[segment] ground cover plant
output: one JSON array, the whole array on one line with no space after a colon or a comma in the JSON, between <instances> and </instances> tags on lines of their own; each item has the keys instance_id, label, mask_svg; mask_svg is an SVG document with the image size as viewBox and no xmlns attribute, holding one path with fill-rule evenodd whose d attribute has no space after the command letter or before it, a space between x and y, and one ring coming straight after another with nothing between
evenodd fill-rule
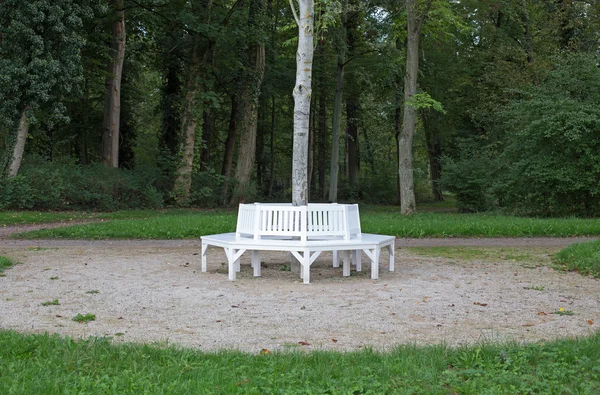
<instances>
[{"instance_id":1,"label":"ground cover plant","mask_svg":"<svg viewBox=\"0 0 600 395\"><path fill-rule=\"evenodd\" d=\"M223 393L267 394L362 393L422 393L433 394L466 393L568 393L590 394L600 392L600 333L586 338L534 343L526 345L500 344L452 348L440 345L419 347L405 344L390 352L382 353L369 350L345 353L318 351L307 353L299 351L273 352L266 350L256 354L228 351L205 353L196 350L133 344L112 345L106 337L78 341L53 335L26 335L8 331L0 331L0 393L58 393L68 390L74 393Z\"/></svg>"},{"instance_id":2,"label":"ground cover plant","mask_svg":"<svg viewBox=\"0 0 600 395\"><path fill-rule=\"evenodd\" d=\"M555 262L561 267L567 270L574 270L584 274L588 274L596 277L600 277L600 240L574 244L567 247L554 256Z\"/></svg>"},{"instance_id":3,"label":"ground cover plant","mask_svg":"<svg viewBox=\"0 0 600 395\"><path fill-rule=\"evenodd\" d=\"M400 237L517 237L550 236L560 237L600 235L600 227L597 220L576 218L554 218L550 219L517 217L495 214L422 213L411 216L403 216L394 207L373 209L368 207L361 211L361 223L363 232L393 235ZM195 238L204 235L235 231L236 217L236 210L197 211L189 210L117 212L108 216L111 220L67 227L41 230L19 234L18 238L59 238L92 239L117 238L164 239Z\"/></svg>"},{"instance_id":4,"label":"ground cover plant","mask_svg":"<svg viewBox=\"0 0 600 395\"><path fill-rule=\"evenodd\" d=\"M2 256L0 256L0 276L3 276L4 274L4 270L13 266L14 264L9 258Z\"/></svg>"}]
</instances>

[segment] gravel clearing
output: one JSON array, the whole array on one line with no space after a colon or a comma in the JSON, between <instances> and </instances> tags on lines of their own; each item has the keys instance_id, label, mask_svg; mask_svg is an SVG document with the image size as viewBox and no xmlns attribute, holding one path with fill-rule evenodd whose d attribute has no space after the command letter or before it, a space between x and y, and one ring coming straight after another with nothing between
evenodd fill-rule
<instances>
[{"instance_id":1,"label":"gravel clearing","mask_svg":"<svg viewBox=\"0 0 600 395\"><path fill-rule=\"evenodd\" d=\"M297 275L287 270L288 253L263 253L263 277L254 279L247 255L242 258L242 269L234 283L227 280L225 258L221 249L209 249L207 273L200 273L200 241L17 241L2 239L0 243L0 254L23 263L5 271L5 277L0 277L0 328L35 333L57 333L73 337L112 336L114 342L136 342L179 345L204 350L227 348L255 352L264 349L303 349L353 350L368 346L382 351L400 343L457 345L510 340L524 342L592 334L600 324L600 281L573 273L562 273L551 270L549 254L575 239L559 239L562 243L533 243L517 246L533 256L531 262L491 259L458 259L419 256L409 249L397 248L396 272L389 272L383 255L379 281L372 281L363 256L364 271L345 279L341 274L342 268L331 268L331 254L323 254L311 268L312 285L303 285ZM83 325L70 320L77 314L96 314L96 320ZM60 305L43 307L41 303L58 299ZM575 315L551 314L562 309ZM412 244L399 239L398 245Z\"/></svg>"}]
</instances>

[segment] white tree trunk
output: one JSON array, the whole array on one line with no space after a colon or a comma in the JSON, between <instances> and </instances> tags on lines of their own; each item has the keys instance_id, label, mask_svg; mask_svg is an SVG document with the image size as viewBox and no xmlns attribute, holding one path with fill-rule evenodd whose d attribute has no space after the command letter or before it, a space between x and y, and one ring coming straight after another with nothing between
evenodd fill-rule
<instances>
[{"instance_id":1,"label":"white tree trunk","mask_svg":"<svg viewBox=\"0 0 600 395\"><path fill-rule=\"evenodd\" d=\"M418 52L421 22L417 13L417 0L406 0L407 16L407 40L406 69L404 89L404 111L403 126L399 138L399 176L401 207L401 213L405 215L410 215L416 212L413 175L413 157L412 153L413 143L413 138L416 126L416 110L411 106L407 104L411 98L417 91L417 80L419 63Z\"/></svg>"},{"instance_id":2,"label":"white tree trunk","mask_svg":"<svg viewBox=\"0 0 600 395\"><path fill-rule=\"evenodd\" d=\"M10 178L14 177L18 174L21 164L23 156L25 144L28 132L29 126L29 122L26 113L27 109L22 112L18 128L16 140L11 161L9 165L7 177Z\"/></svg>"},{"instance_id":3,"label":"white tree trunk","mask_svg":"<svg viewBox=\"0 0 600 395\"><path fill-rule=\"evenodd\" d=\"M308 204L308 144L310 111L313 50L314 0L298 0L299 8L299 15L295 15L295 8L291 0L290 1L299 30L298 48L296 55L296 83L293 93L295 102L294 111L294 130L292 176L292 202L295 206Z\"/></svg>"},{"instance_id":4,"label":"white tree trunk","mask_svg":"<svg viewBox=\"0 0 600 395\"><path fill-rule=\"evenodd\" d=\"M105 85L106 93L104 105L103 138L103 144L102 161L105 166L117 168L119 164L120 113L120 103L122 71L124 58L126 37L124 15L124 0L117 0L117 10L118 19L113 22L112 27L112 32L111 57L108 64Z\"/></svg>"}]
</instances>

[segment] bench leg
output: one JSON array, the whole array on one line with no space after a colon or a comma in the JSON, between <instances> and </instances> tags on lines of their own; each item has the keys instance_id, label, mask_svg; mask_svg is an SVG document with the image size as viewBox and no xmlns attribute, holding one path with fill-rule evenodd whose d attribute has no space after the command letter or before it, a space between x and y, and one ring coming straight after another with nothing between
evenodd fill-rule
<instances>
[{"instance_id":1,"label":"bench leg","mask_svg":"<svg viewBox=\"0 0 600 395\"><path fill-rule=\"evenodd\" d=\"M234 265L235 263L235 268L236 272L240 272L241 268L240 262L240 258L238 258L237 260L236 258ZM240 250L235 250L234 248L233 253L234 255L238 253L237 252Z\"/></svg>"},{"instance_id":2,"label":"bench leg","mask_svg":"<svg viewBox=\"0 0 600 395\"><path fill-rule=\"evenodd\" d=\"M256 278L261 276L261 255L260 251L256 251L254 250L253 249L251 258L253 270L253 274Z\"/></svg>"},{"instance_id":3,"label":"bench leg","mask_svg":"<svg viewBox=\"0 0 600 395\"><path fill-rule=\"evenodd\" d=\"M379 278L378 272L379 268L379 258L381 247L377 246L374 250L374 254L371 265L371 279L376 280Z\"/></svg>"},{"instance_id":4,"label":"bench leg","mask_svg":"<svg viewBox=\"0 0 600 395\"><path fill-rule=\"evenodd\" d=\"M303 283L305 284L309 284L310 282L310 251L304 251L303 257L303 261L301 266Z\"/></svg>"},{"instance_id":5,"label":"bench leg","mask_svg":"<svg viewBox=\"0 0 600 395\"><path fill-rule=\"evenodd\" d=\"M342 251L343 261L343 276L350 276L350 251Z\"/></svg>"},{"instance_id":6,"label":"bench leg","mask_svg":"<svg viewBox=\"0 0 600 395\"><path fill-rule=\"evenodd\" d=\"M202 272L206 272L207 270L207 258L206 253L207 255L207 249L208 245L207 244L203 242L201 248L201 270Z\"/></svg>"},{"instance_id":7,"label":"bench leg","mask_svg":"<svg viewBox=\"0 0 600 395\"><path fill-rule=\"evenodd\" d=\"M388 246L389 256L389 271L394 271L395 269L395 246L396 245L392 244Z\"/></svg>"},{"instance_id":8,"label":"bench leg","mask_svg":"<svg viewBox=\"0 0 600 395\"><path fill-rule=\"evenodd\" d=\"M229 280L234 281L235 281L236 277L236 268L234 259L235 251L233 248L225 248L226 256L227 254L228 266L228 274Z\"/></svg>"},{"instance_id":9,"label":"bench leg","mask_svg":"<svg viewBox=\"0 0 600 395\"><path fill-rule=\"evenodd\" d=\"M338 252L339 251L335 250L332 252L333 256L333 267L335 268L339 268L339 259Z\"/></svg>"},{"instance_id":10,"label":"bench leg","mask_svg":"<svg viewBox=\"0 0 600 395\"><path fill-rule=\"evenodd\" d=\"M359 250L354 250L352 251L353 255L352 259L354 264L356 267L356 271L360 272L362 269L362 262L361 260L362 256L360 248Z\"/></svg>"}]
</instances>

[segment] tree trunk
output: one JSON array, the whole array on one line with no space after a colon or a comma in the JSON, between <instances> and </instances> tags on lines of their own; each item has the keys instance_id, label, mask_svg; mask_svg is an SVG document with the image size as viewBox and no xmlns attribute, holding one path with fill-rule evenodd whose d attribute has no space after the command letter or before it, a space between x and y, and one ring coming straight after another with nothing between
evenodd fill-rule
<instances>
[{"instance_id":1,"label":"tree trunk","mask_svg":"<svg viewBox=\"0 0 600 395\"><path fill-rule=\"evenodd\" d=\"M10 178L16 177L20 169L21 165L27 136L29 128L29 121L26 113L30 108L26 108L21 114L15 143L11 160L8 169L7 177Z\"/></svg>"},{"instance_id":2,"label":"tree trunk","mask_svg":"<svg viewBox=\"0 0 600 395\"><path fill-rule=\"evenodd\" d=\"M203 114L202 141L202 147L200 157L200 171L205 171L210 163L210 156L212 143L212 139L215 129L215 122L214 111L210 110L205 110Z\"/></svg>"},{"instance_id":3,"label":"tree trunk","mask_svg":"<svg viewBox=\"0 0 600 395\"><path fill-rule=\"evenodd\" d=\"M294 110L294 130L292 176L292 204L296 206L308 204L308 178L307 174L308 166L308 134L310 114L312 67L313 53L314 0L298 0L299 6L299 17L295 13L295 9L292 5L299 31L299 37L296 58L296 82L293 93L295 103Z\"/></svg>"},{"instance_id":4,"label":"tree trunk","mask_svg":"<svg viewBox=\"0 0 600 395\"><path fill-rule=\"evenodd\" d=\"M162 113L162 127L160 141L162 146L166 148L169 154L173 156L177 155L178 145L178 134L181 129L181 114L178 103L181 96L182 87L179 66L171 59L165 59L165 69L163 78L165 82L162 88L162 97L161 101Z\"/></svg>"},{"instance_id":5,"label":"tree trunk","mask_svg":"<svg viewBox=\"0 0 600 395\"><path fill-rule=\"evenodd\" d=\"M318 138L318 177L319 193L322 199L326 199L326 157L327 139L328 135L327 130L327 118L326 97L324 87L324 81L322 81L321 87L321 94L319 95ZM325 76L323 72L321 76Z\"/></svg>"},{"instance_id":6,"label":"tree trunk","mask_svg":"<svg viewBox=\"0 0 600 395\"><path fill-rule=\"evenodd\" d=\"M341 37L339 42L338 55L338 62L336 78L336 82L332 128L332 140L331 151L330 174L329 202L337 202L338 183L339 175L339 152L340 128L342 112L343 91L344 83L344 70L346 59L346 35L347 13L347 0L342 0L342 6Z\"/></svg>"},{"instance_id":7,"label":"tree trunk","mask_svg":"<svg viewBox=\"0 0 600 395\"><path fill-rule=\"evenodd\" d=\"M259 97L265 69L265 47L263 41L257 40L249 45L249 61L245 80L242 85L241 105L242 103L239 152L235 177L237 185L234 198L235 202L245 202L248 197L251 177L253 172L255 159L258 116ZM252 0L250 4L249 23L250 28L257 28L264 31L264 19L265 7L264 0Z\"/></svg>"},{"instance_id":8,"label":"tree trunk","mask_svg":"<svg viewBox=\"0 0 600 395\"><path fill-rule=\"evenodd\" d=\"M532 33L531 31L529 14L527 4L527 0L521 0L522 15L522 19L524 36L524 48L528 64L533 64L534 60L534 51Z\"/></svg>"},{"instance_id":9,"label":"tree trunk","mask_svg":"<svg viewBox=\"0 0 600 395\"><path fill-rule=\"evenodd\" d=\"M115 4L117 17L112 24L112 41L110 53L111 57L108 64L107 71L107 76L105 82L105 92L103 130L103 143L102 160L104 165L109 167L118 168L119 164L120 115L121 105L120 103L122 70L125 52L125 46L126 38L124 12L124 0L114 0L110 2Z\"/></svg>"},{"instance_id":10,"label":"tree trunk","mask_svg":"<svg viewBox=\"0 0 600 395\"><path fill-rule=\"evenodd\" d=\"M192 39L192 47L190 60L186 74L185 93L183 104L183 110L181 118L182 124L182 128L180 140L180 150L181 158L177 168L176 177L173 190L176 202L181 205L189 204L190 200L194 157L196 133L196 129L198 121L202 115L198 101L202 88L200 81L203 67L205 61L202 43L202 37L197 33ZM210 15L212 4L212 0L204 0L202 6L198 8L198 12L204 12L204 23L210 22ZM210 49L210 44L204 49Z\"/></svg>"},{"instance_id":11,"label":"tree trunk","mask_svg":"<svg viewBox=\"0 0 600 395\"><path fill-rule=\"evenodd\" d=\"M346 132L347 136L348 173L350 188L358 194L359 170L359 151L358 130L359 126L358 118L359 114L358 107L359 106L357 100L359 96L352 94L348 97L346 104L347 124Z\"/></svg>"},{"instance_id":12,"label":"tree trunk","mask_svg":"<svg viewBox=\"0 0 600 395\"><path fill-rule=\"evenodd\" d=\"M274 182L274 166L275 162L274 141L275 128L276 116L276 102L274 94L271 98L271 120L270 129L269 152L269 173L270 177L269 182L268 197L270 198L272 197Z\"/></svg>"},{"instance_id":13,"label":"tree trunk","mask_svg":"<svg viewBox=\"0 0 600 395\"><path fill-rule=\"evenodd\" d=\"M399 138L399 171L401 203L401 213L404 215L410 215L416 213L413 174L413 157L412 153L413 143L413 138L416 126L416 110L408 104L410 99L417 91L417 81L419 66L419 53L418 55L421 23L423 17L418 15L418 7L417 0L406 0L407 20L407 45L405 79L404 88L404 107L403 126Z\"/></svg>"},{"instance_id":14,"label":"tree trunk","mask_svg":"<svg viewBox=\"0 0 600 395\"><path fill-rule=\"evenodd\" d=\"M308 188L307 199L311 200L310 199L311 194L314 189L314 179L313 175L314 165L314 146L315 126L315 122L314 111L311 111L310 116L309 124L308 159L308 168L307 172L308 176ZM311 101L311 107L314 107L314 101Z\"/></svg>"},{"instance_id":15,"label":"tree trunk","mask_svg":"<svg viewBox=\"0 0 600 395\"><path fill-rule=\"evenodd\" d=\"M401 77L401 73L399 72L396 79L396 91L395 126L395 133L396 147L397 153L396 157L398 160L398 168L400 164L399 157L400 159L400 135L402 131L402 124L403 120L402 113L403 106L402 99L403 90L402 85L403 81ZM399 171L396 178L397 189L396 198L397 205L401 205L401 191L400 176ZM400 49L401 44L399 38L396 41L396 49Z\"/></svg>"},{"instance_id":16,"label":"tree trunk","mask_svg":"<svg viewBox=\"0 0 600 395\"><path fill-rule=\"evenodd\" d=\"M231 111L227 138L225 144L225 148L221 174L224 178L223 188L221 194L221 200L224 205L228 205L229 195L229 183L231 175L231 171L233 166L233 161L237 136L239 115L238 112L238 97L236 93L231 96Z\"/></svg>"},{"instance_id":17,"label":"tree trunk","mask_svg":"<svg viewBox=\"0 0 600 395\"><path fill-rule=\"evenodd\" d=\"M440 128L439 115L431 113L429 109L429 113L423 115L423 125L425 132L428 154L429 165L432 185L432 190L434 201L443 201L443 197L441 185L441 180L442 166L441 162L442 152L442 146L440 138Z\"/></svg>"}]
</instances>

